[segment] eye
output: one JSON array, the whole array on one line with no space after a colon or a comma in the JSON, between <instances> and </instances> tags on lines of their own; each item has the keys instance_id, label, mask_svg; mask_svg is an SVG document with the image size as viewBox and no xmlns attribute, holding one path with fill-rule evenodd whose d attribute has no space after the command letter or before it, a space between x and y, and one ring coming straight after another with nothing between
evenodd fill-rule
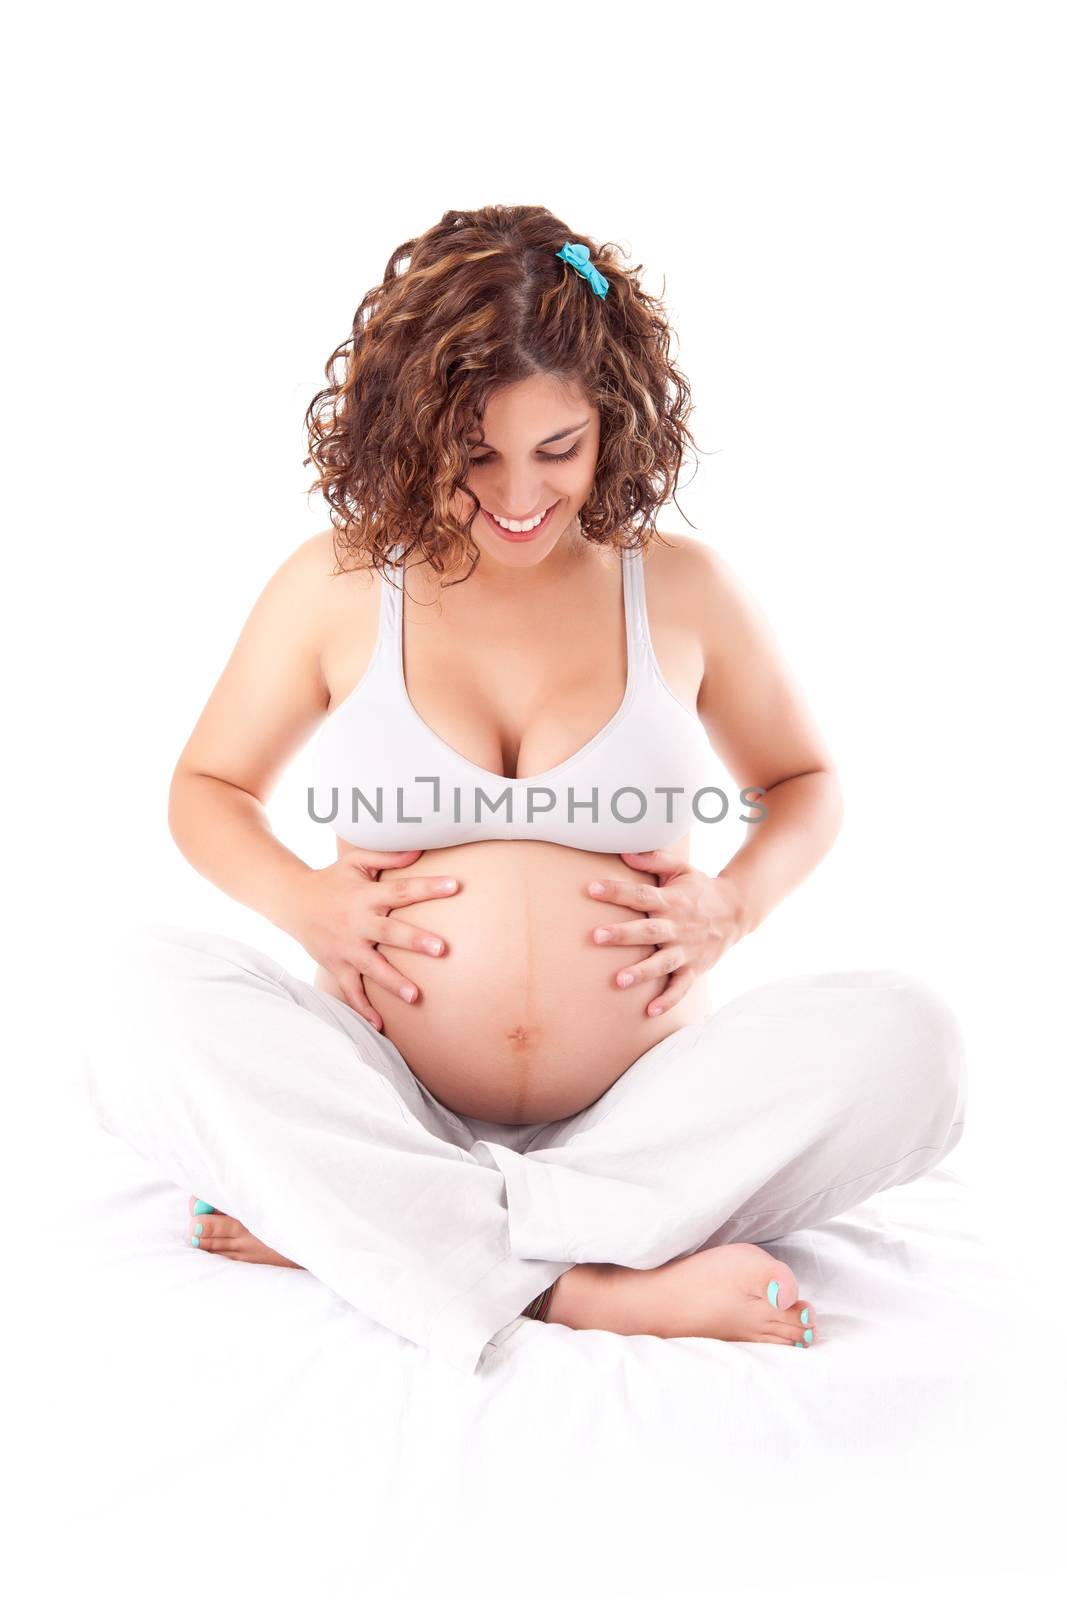
<instances>
[{"instance_id":1,"label":"eye","mask_svg":"<svg viewBox=\"0 0 1067 1600\"><path fill-rule=\"evenodd\" d=\"M581 443L577 443L567 451L560 454L554 454L547 452L540 452L542 460L554 462L561 462L571 460L579 453ZM482 464L492 458L493 451L477 458L472 458L471 465L475 466Z\"/></svg>"}]
</instances>

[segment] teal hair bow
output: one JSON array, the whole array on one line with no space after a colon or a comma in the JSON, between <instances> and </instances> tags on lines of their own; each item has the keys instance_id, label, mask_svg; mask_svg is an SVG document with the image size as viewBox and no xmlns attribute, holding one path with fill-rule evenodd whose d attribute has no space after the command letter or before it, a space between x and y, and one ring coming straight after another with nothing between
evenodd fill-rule
<instances>
[{"instance_id":1,"label":"teal hair bow","mask_svg":"<svg viewBox=\"0 0 1067 1600\"><path fill-rule=\"evenodd\" d=\"M568 241L556 255L575 268L577 272L587 279L594 293L602 299L606 298L609 287L608 280L590 263L590 252L587 245Z\"/></svg>"}]
</instances>

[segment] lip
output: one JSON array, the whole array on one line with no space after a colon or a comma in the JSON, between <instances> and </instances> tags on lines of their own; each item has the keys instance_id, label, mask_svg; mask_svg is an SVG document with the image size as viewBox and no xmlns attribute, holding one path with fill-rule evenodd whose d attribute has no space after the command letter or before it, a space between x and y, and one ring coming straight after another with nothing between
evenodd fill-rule
<instances>
[{"instance_id":1,"label":"lip","mask_svg":"<svg viewBox=\"0 0 1067 1600\"><path fill-rule=\"evenodd\" d=\"M490 514L482 507L482 513L493 530L501 539L511 542L529 542L541 535L548 526L556 509L561 502L557 501L547 512L537 526L528 532L524 533L513 533L501 527Z\"/></svg>"}]
</instances>

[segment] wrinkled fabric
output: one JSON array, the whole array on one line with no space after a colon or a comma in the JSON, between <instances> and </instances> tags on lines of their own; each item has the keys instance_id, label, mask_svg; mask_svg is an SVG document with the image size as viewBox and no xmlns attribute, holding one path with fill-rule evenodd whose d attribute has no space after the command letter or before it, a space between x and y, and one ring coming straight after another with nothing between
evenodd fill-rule
<instances>
[{"instance_id":1,"label":"wrinkled fabric","mask_svg":"<svg viewBox=\"0 0 1067 1600\"><path fill-rule=\"evenodd\" d=\"M119 937L99 959L82 1054L86 1092L98 1124L137 1151L163 1176L242 1222L257 1238L302 1266L363 1314L469 1375L523 1323L522 1308L572 1264L589 1260L645 1269L711 1245L743 1240L764 1243L829 1219L878 1192L935 1168L962 1136L968 1088L964 1042L956 1016L933 988L902 971L849 971L791 977L757 987L652 1046L591 1107L554 1123L514 1126L456 1115L414 1077L397 1048L348 1006L299 979L266 953L226 936L166 925L142 925Z\"/></svg>"}]
</instances>

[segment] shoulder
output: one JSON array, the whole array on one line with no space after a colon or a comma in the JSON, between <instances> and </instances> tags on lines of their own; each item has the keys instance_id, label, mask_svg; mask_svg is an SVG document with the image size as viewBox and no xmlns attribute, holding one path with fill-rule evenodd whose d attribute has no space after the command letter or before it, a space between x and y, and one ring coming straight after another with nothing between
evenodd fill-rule
<instances>
[{"instance_id":1,"label":"shoulder","mask_svg":"<svg viewBox=\"0 0 1067 1600\"><path fill-rule=\"evenodd\" d=\"M337 604L351 605L354 596L371 594L376 589L377 576L371 568L355 568L347 557L345 567L340 566L333 528L328 528L307 538L294 548L275 571L268 582L267 590L273 592L279 601L319 614Z\"/></svg>"},{"instance_id":2,"label":"shoulder","mask_svg":"<svg viewBox=\"0 0 1067 1600\"><path fill-rule=\"evenodd\" d=\"M709 543L685 534L663 533L670 546L655 543L646 549L645 570L649 603L688 623L701 641L707 662L725 656L737 645L762 630L762 615L754 596L735 569Z\"/></svg>"},{"instance_id":3,"label":"shoulder","mask_svg":"<svg viewBox=\"0 0 1067 1600\"><path fill-rule=\"evenodd\" d=\"M339 564L335 533L332 527L312 535L296 546L278 570L278 575L284 575L286 581L293 585L323 583L338 572ZM339 578L356 577L356 573L350 569L339 574ZM362 581L367 582L364 574Z\"/></svg>"},{"instance_id":4,"label":"shoulder","mask_svg":"<svg viewBox=\"0 0 1067 1600\"><path fill-rule=\"evenodd\" d=\"M333 635L345 627L360 626L360 617L366 615L368 626L373 624L378 581L372 570L339 570L332 527L303 540L274 568L261 588L250 619L257 631L280 640L296 640L313 653L320 653Z\"/></svg>"},{"instance_id":5,"label":"shoulder","mask_svg":"<svg viewBox=\"0 0 1067 1600\"><path fill-rule=\"evenodd\" d=\"M690 584L696 584L704 598L713 599L716 593L736 588L740 582L725 558L706 541L689 535L670 532L660 536L670 544L653 543L645 549L646 573L651 577L654 570L662 583L682 588Z\"/></svg>"},{"instance_id":6,"label":"shoulder","mask_svg":"<svg viewBox=\"0 0 1067 1600\"><path fill-rule=\"evenodd\" d=\"M688 535L666 532L661 535L668 543L655 542L647 547L645 553L646 586L651 600L670 608L675 613L696 616L718 611L726 604L736 581L723 557L706 542Z\"/></svg>"},{"instance_id":7,"label":"shoulder","mask_svg":"<svg viewBox=\"0 0 1067 1600\"><path fill-rule=\"evenodd\" d=\"M646 577L667 590L677 590L680 595L691 582L706 584L712 576L718 559L714 550L705 542L692 536L670 532L659 535L667 543L653 542L647 546L645 552Z\"/></svg>"}]
</instances>

